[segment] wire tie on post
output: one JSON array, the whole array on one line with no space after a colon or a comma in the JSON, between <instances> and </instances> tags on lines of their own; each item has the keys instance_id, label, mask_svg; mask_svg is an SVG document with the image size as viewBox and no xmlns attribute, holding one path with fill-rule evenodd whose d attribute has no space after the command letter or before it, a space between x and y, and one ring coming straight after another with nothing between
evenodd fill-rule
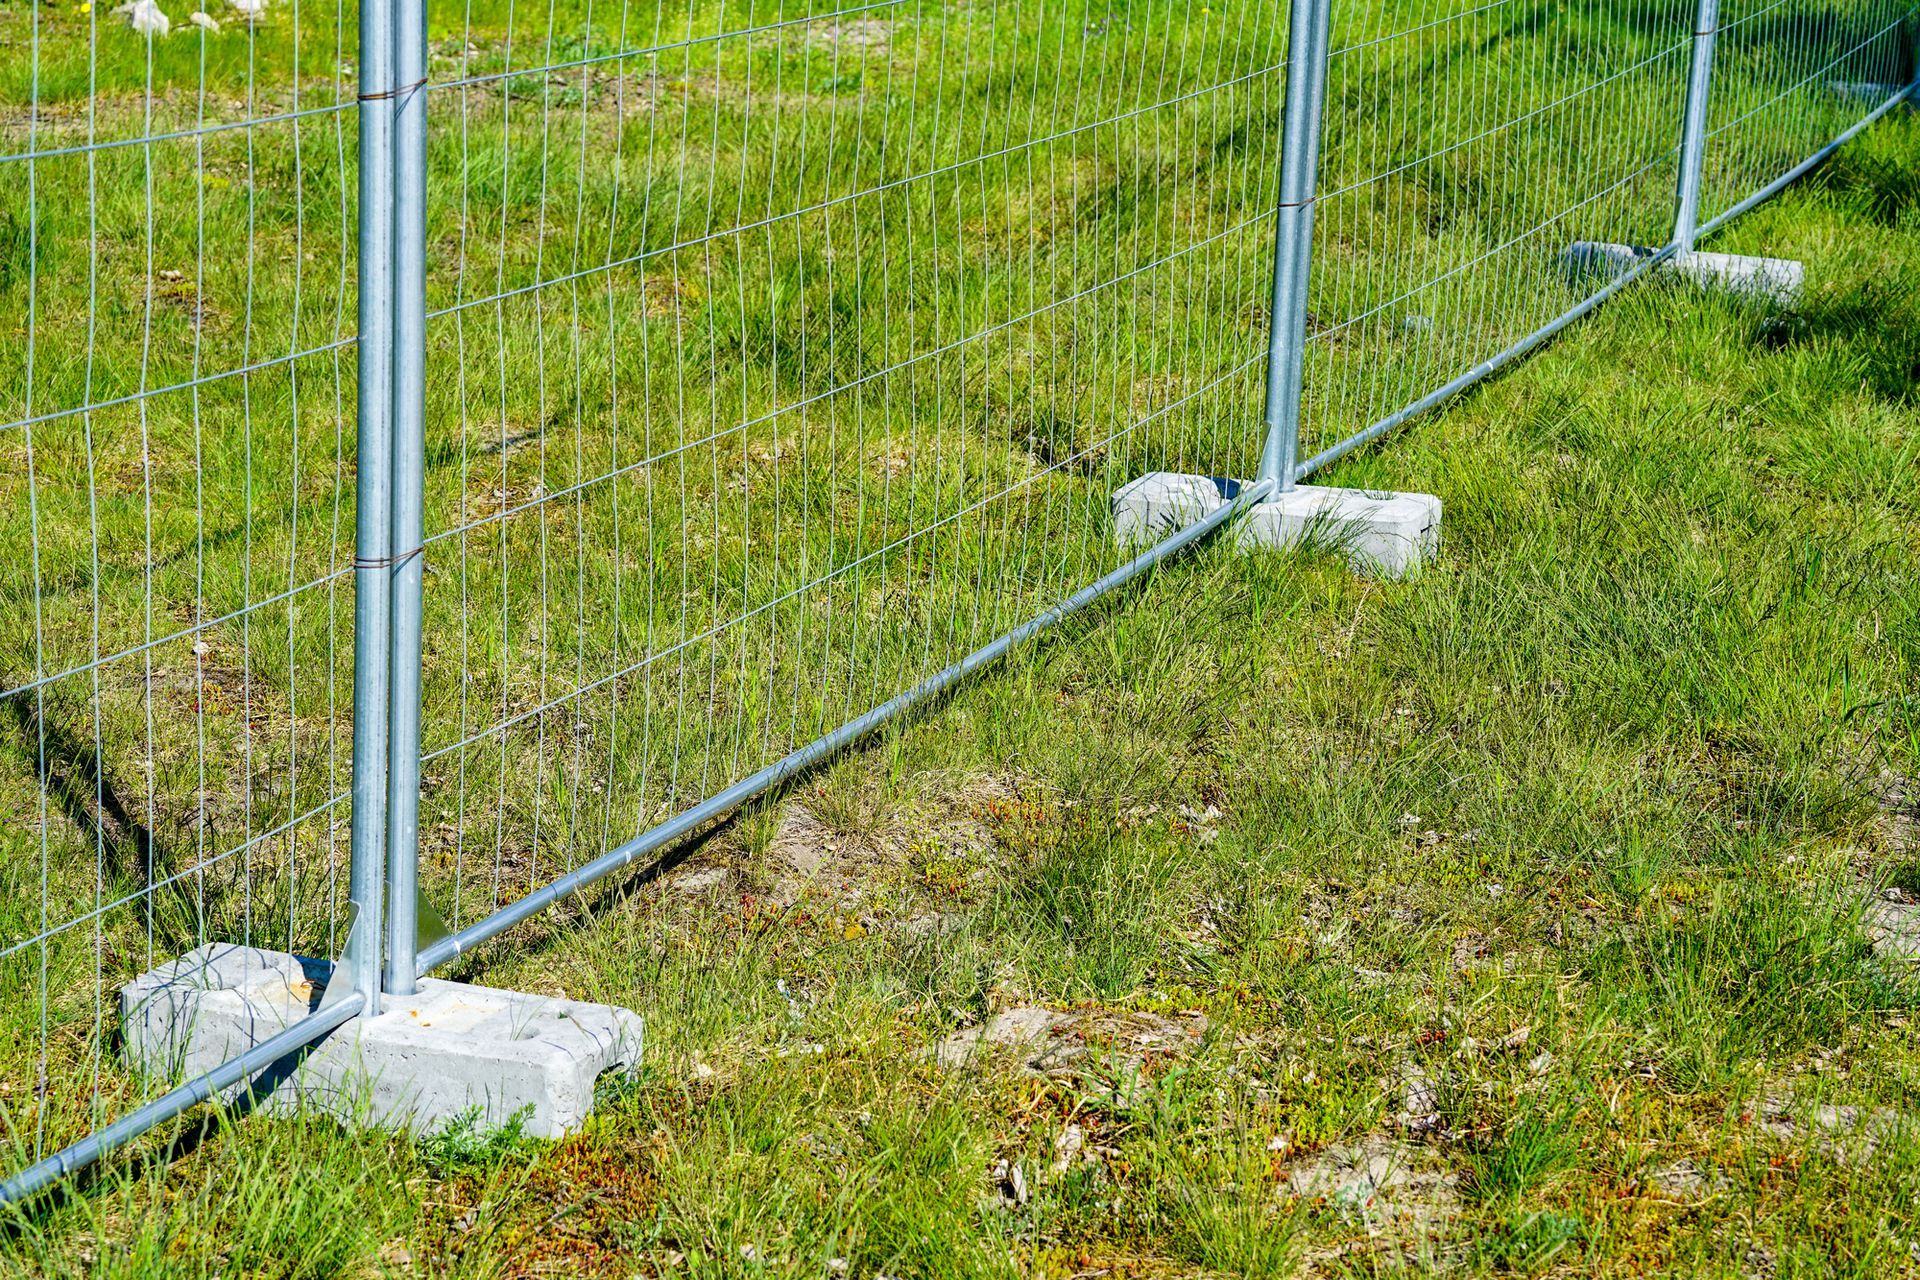
<instances>
[{"instance_id":1,"label":"wire tie on post","mask_svg":"<svg viewBox=\"0 0 1920 1280\"><path fill-rule=\"evenodd\" d=\"M358 102L371 102L397 98L409 95L415 91L426 86L428 78L422 77L410 83L380 91L358 94Z\"/></svg>"},{"instance_id":2,"label":"wire tie on post","mask_svg":"<svg viewBox=\"0 0 1920 1280\"><path fill-rule=\"evenodd\" d=\"M399 567L408 561L424 554L424 547L418 547L403 553L381 557L365 557L355 556L352 561L353 570L374 570Z\"/></svg>"}]
</instances>

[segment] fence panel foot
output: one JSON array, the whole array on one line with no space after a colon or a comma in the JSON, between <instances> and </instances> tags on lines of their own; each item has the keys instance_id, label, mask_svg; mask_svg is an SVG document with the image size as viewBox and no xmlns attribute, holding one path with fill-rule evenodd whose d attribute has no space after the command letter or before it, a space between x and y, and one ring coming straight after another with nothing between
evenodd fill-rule
<instances>
[{"instance_id":1,"label":"fence panel foot","mask_svg":"<svg viewBox=\"0 0 1920 1280\"><path fill-rule=\"evenodd\" d=\"M1414 493L1386 493L1318 486L1299 486L1248 506L1234 538L1237 550L1288 549L1307 544L1335 547L1343 551L1356 572L1388 577L1404 577L1415 573L1438 552L1442 504L1436 496ZM1240 492L1238 481L1173 472L1150 472L1117 489L1112 500L1116 538L1129 548L1150 544L1211 514Z\"/></svg>"},{"instance_id":2,"label":"fence panel foot","mask_svg":"<svg viewBox=\"0 0 1920 1280\"><path fill-rule=\"evenodd\" d=\"M596 1081L607 1072L632 1073L640 1062L643 1027L639 1015L617 1007L429 979L413 995L390 997L377 1017L356 1017L303 1054L295 1055L229 1091L224 1100L273 1113L291 1113L304 1104L355 1124L425 1135L460 1120L485 1133L517 1118L527 1135L553 1139L579 1129L592 1107ZM333 969L331 962L249 947L214 942L132 980L120 994L127 1058L138 1069L160 1075L195 1075L239 1055L318 1009Z\"/></svg>"},{"instance_id":3,"label":"fence panel foot","mask_svg":"<svg viewBox=\"0 0 1920 1280\"><path fill-rule=\"evenodd\" d=\"M1440 498L1422 493L1384 492L1302 485L1251 506L1236 533L1236 546L1242 549L1265 548L1288 549L1310 544L1342 551L1356 573L1397 579L1415 574L1438 553L1442 510Z\"/></svg>"},{"instance_id":4,"label":"fence panel foot","mask_svg":"<svg viewBox=\"0 0 1920 1280\"><path fill-rule=\"evenodd\" d=\"M1766 305L1790 310L1797 306L1804 288L1805 267L1797 260L1694 251L1675 254L1656 269L1678 275L1701 288L1724 290ZM1641 246L1595 242L1575 242L1562 252L1561 263L1570 281L1581 287L1594 278L1617 278L1659 251Z\"/></svg>"},{"instance_id":5,"label":"fence panel foot","mask_svg":"<svg viewBox=\"0 0 1920 1280\"><path fill-rule=\"evenodd\" d=\"M1123 548L1140 550L1207 517L1238 494L1240 486L1237 481L1191 474L1157 471L1144 474L1116 490L1111 498L1115 537Z\"/></svg>"}]
</instances>

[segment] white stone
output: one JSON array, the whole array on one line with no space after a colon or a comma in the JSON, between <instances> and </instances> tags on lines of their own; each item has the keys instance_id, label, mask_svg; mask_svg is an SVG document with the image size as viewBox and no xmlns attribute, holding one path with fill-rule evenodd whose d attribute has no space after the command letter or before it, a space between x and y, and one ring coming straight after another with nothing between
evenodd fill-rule
<instances>
[{"instance_id":1,"label":"white stone","mask_svg":"<svg viewBox=\"0 0 1920 1280\"><path fill-rule=\"evenodd\" d=\"M1221 483L1212 478L1182 473L1150 472L1124 485L1113 494L1112 505L1116 540L1124 547L1143 548L1210 515L1228 500Z\"/></svg>"},{"instance_id":2,"label":"white stone","mask_svg":"<svg viewBox=\"0 0 1920 1280\"><path fill-rule=\"evenodd\" d=\"M230 1097L252 1087L262 1110L282 1112L304 1105L352 1121L416 1133L432 1132L477 1107L480 1130L498 1128L519 1115L528 1135L553 1139L580 1128L592 1106L596 1081L605 1073L637 1071L642 1048L641 1017L616 1007L423 978L411 997L386 996L379 1016L354 1018L310 1049L230 1092ZM139 977L120 991L126 1055L134 1067L158 1075L181 1079L206 1072L291 1025L317 1007L333 964L250 947L211 943Z\"/></svg>"},{"instance_id":3,"label":"white stone","mask_svg":"<svg viewBox=\"0 0 1920 1280\"><path fill-rule=\"evenodd\" d=\"M170 31L170 20L153 0L135 0L134 4L126 10L126 22L136 33L150 37L165 37Z\"/></svg>"},{"instance_id":4,"label":"white stone","mask_svg":"<svg viewBox=\"0 0 1920 1280\"><path fill-rule=\"evenodd\" d=\"M1288 549L1309 543L1339 548L1356 571L1401 578L1414 573L1438 552L1442 505L1436 496L1413 493L1385 493L1317 486L1299 486L1247 508L1235 535L1238 547Z\"/></svg>"}]
</instances>

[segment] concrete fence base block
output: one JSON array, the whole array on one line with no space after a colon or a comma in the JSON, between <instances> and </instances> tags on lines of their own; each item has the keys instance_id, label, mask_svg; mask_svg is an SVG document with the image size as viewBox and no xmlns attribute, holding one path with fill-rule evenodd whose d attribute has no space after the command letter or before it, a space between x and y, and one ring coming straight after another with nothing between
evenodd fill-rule
<instances>
[{"instance_id":1,"label":"concrete fence base block","mask_svg":"<svg viewBox=\"0 0 1920 1280\"><path fill-rule=\"evenodd\" d=\"M1246 508L1233 535L1237 549L1293 548L1307 543L1341 548L1357 571L1395 577L1410 575L1438 551L1441 500L1425 494L1381 493L1313 486L1302 486ZM1113 494L1115 533L1123 546L1138 549L1200 520L1237 495L1240 485L1236 481L1178 473L1151 472L1127 484Z\"/></svg>"},{"instance_id":2,"label":"concrete fence base block","mask_svg":"<svg viewBox=\"0 0 1920 1280\"><path fill-rule=\"evenodd\" d=\"M1678 275L1701 287L1722 289L1776 307L1790 309L1798 304L1804 284L1805 268L1800 261L1697 251L1679 254L1663 264L1661 269ZM1562 267L1577 287L1596 276L1611 279L1626 273L1657 251L1646 247L1598 242L1575 242L1562 253Z\"/></svg>"},{"instance_id":3,"label":"concrete fence base block","mask_svg":"<svg viewBox=\"0 0 1920 1280\"><path fill-rule=\"evenodd\" d=\"M1722 289L1785 309L1798 305L1804 283L1805 267L1800 261L1696 251L1678 255L1667 268L1702 287Z\"/></svg>"},{"instance_id":4,"label":"concrete fence base block","mask_svg":"<svg viewBox=\"0 0 1920 1280\"><path fill-rule=\"evenodd\" d=\"M1249 507L1235 534L1238 547L1293 548L1307 543L1340 549L1357 572L1397 578L1413 575L1438 552L1442 505L1436 496L1414 493L1385 493L1316 486L1301 486Z\"/></svg>"},{"instance_id":5,"label":"concrete fence base block","mask_svg":"<svg viewBox=\"0 0 1920 1280\"><path fill-rule=\"evenodd\" d=\"M1124 485L1113 494L1112 503L1115 537L1122 547L1140 550L1210 515L1239 492L1237 482L1190 474L1152 471Z\"/></svg>"},{"instance_id":6,"label":"concrete fence base block","mask_svg":"<svg viewBox=\"0 0 1920 1280\"><path fill-rule=\"evenodd\" d=\"M1913 85L1900 85L1887 83L1831 81L1825 86L1832 93L1871 108L1876 107L1897 95L1901 95L1903 105L1910 107L1920 107L1920 90Z\"/></svg>"},{"instance_id":7,"label":"concrete fence base block","mask_svg":"<svg viewBox=\"0 0 1920 1280\"><path fill-rule=\"evenodd\" d=\"M597 1080L605 1074L637 1071L642 1047L641 1017L622 1008L422 978L416 996L385 996L381 1015L353 1019L304 1054L273 1067L245 1088L262 1111L285 1112L304 1105L348 1121L424 1135L473 1113L480 1131L497 1129L517 1117L527 1135L554 1139L579 1128L592 1108ZM230 944L207 944L130 982L120 994L126 1056L137 1069L169 1078L187 1078L210 1070L299 1020L320 1004L332 963Z\"/></svg>"}]
</instances>

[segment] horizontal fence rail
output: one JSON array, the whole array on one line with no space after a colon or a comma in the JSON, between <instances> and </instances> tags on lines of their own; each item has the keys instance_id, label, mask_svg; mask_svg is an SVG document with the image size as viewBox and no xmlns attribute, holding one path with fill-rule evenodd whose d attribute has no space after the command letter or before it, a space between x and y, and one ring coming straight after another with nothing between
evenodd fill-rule
<instances>
[{"instance_id":1,"label":"horizontal fence rail","mask_svg":"<svg viewBox=\"0 0 1920 1280\"><path fill-rule=\"evenodd\" d=\"M128 11L4 10L0 305L17 340L0 350L0 715L9 821L0 833L0 1122L16 1201L412 989L416 979L763 794L1306 477L1508 364L1816 165L1915 86L1913 0L1672 0L1564 5L1446 0L1080 3L776 0L617 5L286 1L252 15L143 0ZM134 977L210 941L341 960L305 1018L206 1076L141 1076L115 1050L117 991ZM1112 492L1152 470L1220 477L1230 502L1146 551L1113 537ZM1632 264L1610 275L1576 270L1575 242L1634 245Z\"/></svg>"}]
</instances>

